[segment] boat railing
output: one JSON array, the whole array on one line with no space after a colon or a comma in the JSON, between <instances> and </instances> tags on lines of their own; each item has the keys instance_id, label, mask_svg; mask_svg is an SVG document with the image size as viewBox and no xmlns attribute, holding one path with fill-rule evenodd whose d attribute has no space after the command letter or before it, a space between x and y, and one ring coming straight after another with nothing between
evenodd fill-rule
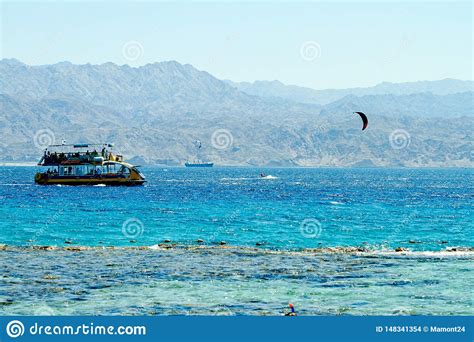
<instances>
[{"instance_id":1,"label":"boat railing","mask_svg":"<svg viewBox=\"0 0 474 342\"><path fill-rule=\"evenodd\" d=\"M120 155L115 155L111 152L107 151L103 151L100 153L95 151L91 152L87 152L59 153L55 152L51 153L50 152L46 152L38 163L38 165L48 166L64 164L77 164L86 163L97 164L101 164L105 161L123 161L123 157Z\"/></svg>"}]
</instances>

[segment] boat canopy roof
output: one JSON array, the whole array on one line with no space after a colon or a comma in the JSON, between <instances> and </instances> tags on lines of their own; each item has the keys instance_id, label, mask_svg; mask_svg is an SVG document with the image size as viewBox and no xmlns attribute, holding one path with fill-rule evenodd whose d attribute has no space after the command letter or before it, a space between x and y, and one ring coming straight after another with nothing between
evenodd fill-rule
<instances>
[{"instance_id":1,"label":"boat canopy roof","mask_svg":"<svg viewBox=\"0 0 474 342\"><path fill-rule=\"evenodd\" d=\"M113 144L109 143L95 144L80 143L82 144L73 144L49 145L44 151L44 153L38 164L45 166L65 164L69 165L90 164L100 165L106 162L123 162L123 156L119 154L114 154L112 151Z\"/></svg>"}]
</instances>

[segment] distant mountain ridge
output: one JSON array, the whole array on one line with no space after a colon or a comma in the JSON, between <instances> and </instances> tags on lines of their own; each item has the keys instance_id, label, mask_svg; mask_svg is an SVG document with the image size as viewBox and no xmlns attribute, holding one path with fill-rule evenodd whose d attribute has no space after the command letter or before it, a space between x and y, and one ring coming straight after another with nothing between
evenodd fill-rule
<instances>
[{"instance_id":1,"label":"distant mountain ridge","mask_svg":"<svg viewBox=\"0 0 474 342\"><path fill-rule=\"evenodd\" d=\"M252 84L265 93L253 93L227 81L223 81L188 64L184 65L174 61L149 64L138 68L113 63L77 65L67 62L41 66L29 66L16 60L0 60L0 132L3 138L0 142L0 161L35 161L41 153L43 146L38 146L38 133L50 132L43 141L60 142L63 138L70 142L104 141L113 142L126 157L139 163L181 165L188 159L200 158L213 161L218 165L290 166L474 166L472 141L473 113L473 92L465 89L473 86L471 81L443 80L439 81L393 84L383 84L368 88L319 91L300 87L286 86L280 83L268 89L266 81ZM351 113L356 110L367 112L370 126L363 133L360 129L360 119ZM393 135L401 132L408 135L401 149L393 142ZM203 148L197 152L193 141L202 140Z\"/></svg>"},{"instance_id":2,"label":"distant mountain ridge","mask_svg":"<svg viewBox=\"0 0 474 342\"><path fill-rule=\"evenodd\" d=\"M174 61L149 64L137 68L133 68L127 65L120 66L112 63L106 63L99 65L77 65L67 62L63 62L52 65L28 66L16 60L3 60L0 64L0 85L1 93L13 95L22 95L30 99L73 97L89 101L94 104L105 105L113 107L133 107L145 103L149 104L161 100L168 100L171 96L176 98L183 97L215 100L231 96L250 97L221 82L206 72L199 71L190 65L182 65Z\"/></svg>"},{"instance_id":3,"label":"distant mountain ridge","mask_svg":"<svg viewBox=\"0 0 474 342\"><path fill-rule=\"evenodd\" d=\"M316 90L309 88L292 85L286 85L279 81L256 81L252 83L246 82L233 82L226 79L226 83L248 94L253 95L271 98L280 98L292 101L306 103L316 103L324 105L338 100L349 95L355 96L378 95L385 95L389 94L396 95L407 95L419 93L431 93L437 95L446 95L464 92L470 92L474 91L474 82L451 79L445 79L436 81L424 81L400 83L394 83L386 82L378 84L372 87L360 88L338 89Z\"/></svg>"}]
</instances>

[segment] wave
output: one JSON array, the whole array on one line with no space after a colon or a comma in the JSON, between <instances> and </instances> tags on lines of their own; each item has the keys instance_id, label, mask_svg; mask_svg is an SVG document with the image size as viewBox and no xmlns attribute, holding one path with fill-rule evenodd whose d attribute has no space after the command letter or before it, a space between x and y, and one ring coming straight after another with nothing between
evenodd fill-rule
<instances>
[{"instance_id":1,"label":"wave","mask_svg":"<svg viewBox=\"0 0 474 342\"><path fill-rule=\"evenodd\" d=\"M377 249L370 249L358 246L344 246L313 248L309 248L298 250L290 250L250 247L226 245L209 245L197 244L189 245L170 243L162 243L148 246L68 246L46 245L31 245L27 246L7 245L0 245L0 251L59 251L80 252L93 250L128 251L137 251L144 250L153 251L175 250L205 253L215 251L240 252L267 255L265 254L278 254L299 256L340 254L343 255L351 255L365 257L389 257L412 258L438 258L457 257L474 258L474 247L449 247L443 250L433 251L416 251L398 248L394 249L381 248Z\"/></svg>"},{"instance_id":2,"label":"wave","mask_svg":"<svg viewBox=\"0 0 474 342\"><path fill-rule=\"evenodd\" d=\"M263 179L278 179L278 177L271 175L265 175L267 176L251 177L237 177L233 178L225 177L220 179L220 181L249 181Z\"/></svg>"},{"instance_id":3,"label":"wave","mask_svg":"<svg viewBox=\"0 0 474 342\"><path fill-rule=\"evenodd\" d=\"M31 186L34 184L32 183L0 183L0 186Z\"/></svg>"},{"instance_id":4,"label":"wave","mask_svg":"<svg viewBox=\"0 0 474 342\"><path fill-rule=\"evenodd\" d=\"M247 180L254 180L258 178L239 177L233 178L223 177L225 178L221 178L220 181L230 181Z\"/></svg>"}]
</instances>

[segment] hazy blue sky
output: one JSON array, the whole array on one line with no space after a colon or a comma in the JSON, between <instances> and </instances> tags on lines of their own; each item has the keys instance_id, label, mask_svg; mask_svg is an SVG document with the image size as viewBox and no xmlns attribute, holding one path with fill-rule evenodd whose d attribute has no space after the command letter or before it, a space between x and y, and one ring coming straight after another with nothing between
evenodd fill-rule
<instances>
[{"instance_id":1,"label":"hazy blue sky","mask_svg":"<svg viewBox=\"0 0 474 342\"><path fill-rule=\"evenodd\" d=\"M2 34L1 38L2 58L16 58L28 64L48 64L66 60L76 63L101 63L109 61L137 66L164 60L176 60L181 63L189 63L218 77L239 81L270 80L277 79L285 83L307 86L320 89L368 86L384 81L397 82L449 78L472 79L472 2L459 3L399 2L395 3L353 2L283 3L250 3L246 2L218 3L85 2L80 3L42 2L30 3L2 2L1 19ZM316 42L320 48L318 56L301 54L305 42ZM139 42L126 45L131 49L124 52L126 42ZM309 53L318 51L310 49L315 46L310 44Z\"/></svg>"}]
</instances>

